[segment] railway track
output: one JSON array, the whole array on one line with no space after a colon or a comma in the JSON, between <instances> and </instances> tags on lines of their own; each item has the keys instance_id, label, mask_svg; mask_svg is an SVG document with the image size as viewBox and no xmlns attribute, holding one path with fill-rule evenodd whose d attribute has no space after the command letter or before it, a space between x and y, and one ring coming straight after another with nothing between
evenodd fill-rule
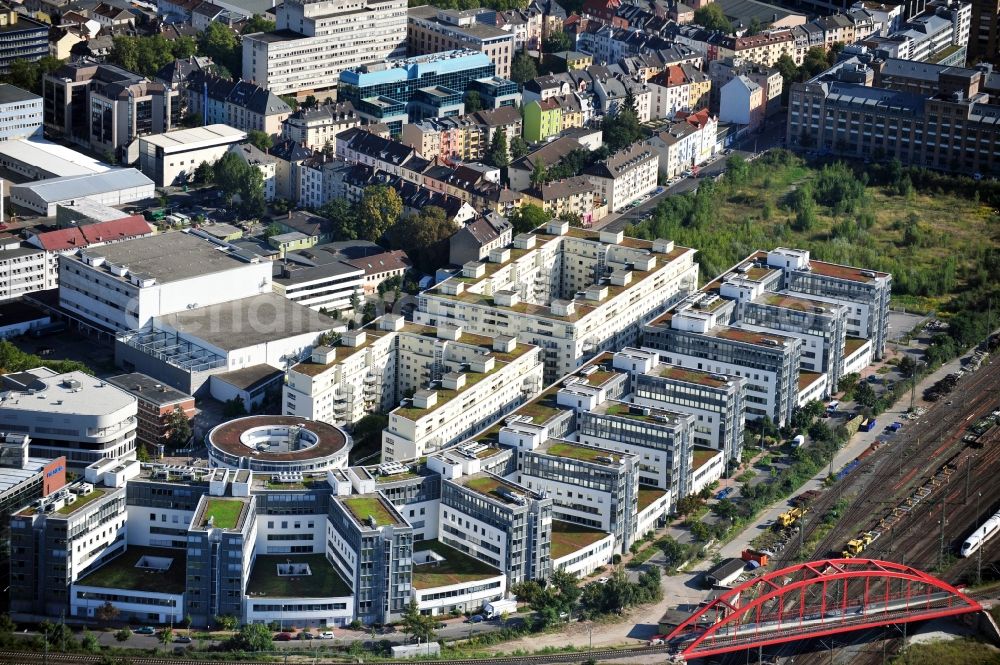
<instances>
[{"instance_id":1,"label":"railway track","mask_svg":"<svg viewBox=\"0 0 1000 665\"><path fill-rule=\"evenodd\" d=\"M579 663L587 659L611 660L669 653L670 648L666 646L642 646L633 648L601 649L583 652L571 652L458 660L420 660L420 665L540 665L566 663ZM0 651L0 663L24 665L37 663L54 664L65 663L73 665L79 664L100 663L106 657L95 655ZM129 656L124 657L130 665L205 665L206 660L188 660L167 657ZM349 657L317 659L310 654L310 665L342 665L355 661ZM281 654L268 660L224 661L228 665L270 665L281 660Z\"/></svg>"}]
</instances>

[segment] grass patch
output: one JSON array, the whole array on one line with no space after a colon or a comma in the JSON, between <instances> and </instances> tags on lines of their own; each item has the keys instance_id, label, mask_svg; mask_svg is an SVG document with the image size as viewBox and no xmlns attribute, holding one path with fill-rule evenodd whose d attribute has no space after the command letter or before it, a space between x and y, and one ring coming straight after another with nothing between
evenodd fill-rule
<instances>
[{"instance_id":1,"label":"grass patch","mask_svg":"<svg viewBox=\"0 0 1000 665\"><path fill-rule=\"evenodd\" d=\"M247 595L262 597L282 597L303 598L326 597L343 597L351 594L350 587L339 575L323 554L283 554L279 555L258 555L255 560L247 587ZM310 575L287 576L278 574L278 563L309 564Z\"/></svg>"},{"instance_id":2,"label":"grass patch","mask_svg":"<svg viewBox=\"0 0 1000 665\"><path fill-rule=\"evenodd\" d=\"M982 642L967 638L946 641L938 641L913 645L907 648L904 653L891 660L892 665L1000 665L1000 651L993 647Z\"/></svg>"},{"instance_id":3,"label":"grass patch","mask_svg":"<svg viewBox=\"0 0 1000 665\"><path fill-rule=\"evenodd\" d=\"M608 534L598 530L559 520L553 519L552 524L551 549L551 559L558 559L570 554L581 550L605 538Z\"/></svg>"},{"instance_id":4,"label":"grass patch","mask_svg":"<svg viewBox=\"0 0 1000 665\"><path fill-rule=\"evenodd\" d=\"M608 464L606 459L611 455L603 450L583 447L565 443L554 443L547 448L545 452L551 456L560 457L586 462L604 464Z\"/></svg>"},{"instance_id":5,"label":"grass patch","mask_svg":"<svg viewBox=\"0 0 1000 665\"><path fill-rule=\"evenodd\" d=\"M483 580L502 575L500 571L437 540L416 541L413 546L414 552L430 550L444 557L444 561L438 563L414 564L412 578L414 589L425 589Z\"/></svg>"},{"instance_id":6,"label":"grass patch","mask_svg":"<svg viewBox=\"0 0 1000 665\"><path fill-rule=\"evenodd\" d=\"M378 526L398 523L396 518L379 497L371 497L357 496L342 499L342 503L357 520L362 523L366 523L369 516L374 517Z\"/></svg>"},{"instance_id":7,"label":"grass patch","mask_svg":"<svg viewBox=\"0 0 1000 665\"><path fill-rule=\"evenodd\" d=\"M93 502L102 497L107 493L106 490L99 489L95 489L90 493L83 496L78 496L77 500L74 503L65 505L57 511L59 514L66 515L70 514Z\"/></svg>"},{"instance_id":8,"label":"grass patch","mask_svg":"<svg viewBox=\"0 0 1000 665\"><path fill-rule=\"evenodd\" d=\"M215 528L230 529L236 528L244 505L241 501L229 499L208 499L203 516L203 526L208 524L209 518L213 518L213 524Z\"/></svg>"},{"instance_id":9,"label":"grass patch","mask_svg":"<svg viewBox=\"0 0 1000 665\"><path fill-rule=\"evenodd\" d=\"M99 568L79 579L77 585L137 591L179 594L185 592L186 580L186 551L170 549L131 546L123 553ZM172 559L170 565L164 570L135 567L141 558L148 556Z\"/></svg>"}]
</instances>

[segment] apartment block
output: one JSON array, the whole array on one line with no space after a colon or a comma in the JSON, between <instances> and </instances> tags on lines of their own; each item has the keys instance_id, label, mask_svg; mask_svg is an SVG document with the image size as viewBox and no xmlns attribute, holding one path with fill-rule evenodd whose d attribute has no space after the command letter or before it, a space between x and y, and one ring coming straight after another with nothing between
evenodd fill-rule
<instances>
[{"instance_id":1,"label":"apartment block","mask_svg":"<svg viewBox=\"0 0 1000 665\"><path fill-rule=\"evenodd\" d=\"M622 234L589 232L555 220L533 232L516 236L512 246L491 251L490 261L464 264L461 275L444 281L419 295L415 321L428 325L450 324L484 336L507 336L542 347L546 384L578 367L585 357L607 350L618 349L637 342L637 326L658 314L696 287L697 273L693 250L662 240L651 242L624 238Z\"/></svg>"},{"instance_id":2,"label":"apartment block","mask_svg":"<svg viewBox=\"0 0 1000 665\"><path fill-rule=\"evenodd\" d=\"M129 373L108 378L108 382L132 395L137 400L137 421L136 442L137 446L144 446L147 452L152 452L165 445L171 433L169 421L171 415L178 410L190 421L195 415L194 397L163 384L150 376L140 373Z\"/></svg>"},{"instance_id":3,"label":"apartment block","mask_svg":"<svg viewBox=\"0 0 1000 665\"><path fill-rule=\"evenodd\" d=\"M515 37L513 33L496 26L495 12L487 10L452 10L438 9L430 4L411 8L407 11L407 48L410 54L426 54L452 50L467 49L483 53L496 65L496 75L509 79L515 49Z\"/></svg>"},{"instance_id":4,"label":"apartment block","mask_svg":"<svg viewBox=\"0 0 1000 665\"><path fill-rule=\"evenodd\" d=\"M277 8L276 31L243 35L243 77L278 95L294 94L300 96L328 92L336 88L341 71L362 63L376 63L403 56L405 51L406 33L406 3L402 0L290 0Z\"/></svg>"},{"instance_id":5,"label":"apartment block","mask_svg":"<svg viewBox=\"0 0 1000 665\"><path fill-rule=\"evenodd\" d=\"M652 92L651 118L672 118L680 111L692 111L707 106L714 84L710 77L694 65L684 64L669 66L649 79L648 84Z\"/></svg>"},{"instance_id":6,"label":"apartment block","mask_svg":"<svg viewBox=\"0 0 1000 665\"><path fill-rule=\"evenodd\" d=\"M866 159L897 159L906 164L966 174L989 174L998 171L997 157L1000 153L1000 130L992 121L992 115L998 114L991 66L985 64L973 69L874 57L864 54L848 58L807 82L793 84L790 96L786 141L790 147ZM881 100L875 106L870 101L875 98Z\"/></svg>"},{"instance_id":7,"label":"apartment block","mask_svg":"<svg viewBox=\"0 0 1000 665\"><path fill-rule=\"evenodd\" d=\"M973 7L971 3L963 3L956 0L938 0L927 5L927 11L911 19L900 27L886 35L873 35L859 42L870 49L879 51L880 55L904 60L925 61L941 65L964 66L967 60Z\"/></svg>"},{"instance_id":8,"label":"apartment block","mask_svg":"<svg viewBox=\"0 0 1000 665\"><path fill-rule=\"evenodd\" d=\"M290 115L284 120L281 133L284 139L294 141L310 150L320 151L328 147L332 148L337 134L348 129L359 126L361 121L351 102L339 102L334 104L325 104L312 109L300 109Z\"/></svg>"},{"instance_id":9,"label":"apartment block","mask_svg":"<svg viewBox=\"0 0 1000 665\"><path fill-rule=\"evenodd\" d=\"M765 66L738 58L726 58L712 61L708 65L708 74L712 82L710 108L716 112L720 111L721 89L733 79L742 76L751 81L761 88L767 115L780 111L783 86L783 79L779 71L773 67Z\"/></svg>"},{"instance_id":10,"label":"apartment block","mask_svg":"<svg viewBox=\"0 0 1000 665\"><path fill-rule=\"evenodd\" d=\"M224 124L247 133L251 131L262 131L271 136L280 136L284 122L293 112L286 102L265 87L243 80L235 81L200 72L191 78L186 91L187 112L192 115L197 114L205 125Z\"/></svg>"},{"instance_id":11,"label":"apartment block","mask_svg":"<svg viewBox=\"0 0 1000 665\"><path fill-rule=\"evenodd\" d=\"M659 172L668 179L681 175L684 171L705 163L714 156L719 148L718 135L718 119L710 114L706 108L694 113L678 113L676 119L655 133L649 140L650 145L659 153Z\"/></svg>"},{"instance_id":12,"label":"apartment block","mask_svg":"<svg viewBox=\"0 0 1000 665\"><path fill-rule=\"evenodd\" d=\"M649 143L641 142L632 145L585 169L584 174L597 186L599 195L610 211L619 212L629 204L652 192L657 186L657 178L659 170L659 154Z\"/></svg>"},{"instance_id":13,"label":"apartment block","mask_svg":"<svg viewBox=\"0 0 1000 665\"><path fill-rule=\"evenodd\" d=\"M47 55L49 51L48 45L49 25L32 19L7 7L3 7L0 13L0 74L7 74L12 63L16 60L36 61Z\"/></svg>"},{"instance_id":14,"label":"apartment block","mask_svg":"<svg viewBox=\"0 0 1000 665\"><path fill-rule=\"evenodd\" d=\"M42 97L8 84L0 84L0 141L27 138L41 134L43 122L43 106Z\"/></svg>"}]
</instances>

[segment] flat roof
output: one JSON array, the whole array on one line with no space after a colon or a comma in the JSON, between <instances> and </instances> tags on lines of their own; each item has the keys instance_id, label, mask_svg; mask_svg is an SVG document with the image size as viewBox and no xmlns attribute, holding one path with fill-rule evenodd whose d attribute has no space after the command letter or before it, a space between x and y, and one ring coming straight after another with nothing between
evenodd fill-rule
<instances>
[{"instance_id":1,"label":"flat roof","mask_svg":"<svg viewBox=\"0 0 1000 665\"><path fill-rule=\"evenodd\" d=\"M109 263L128 267L130 273L138 273L152 277L162 284L238 268L247 263L220 249L216 245L205 239L184 232L168 232L160 234L85 249L88 255L102 256ZM127 282L128 276L119 278Z\"/></svg>"},{"instance_id":2,"label":"flat roof","mask_svg":"<svg viewBox=\"0 0 1000 665\"><path fill-rule=\"evenodd\" d=\"M637 510L640 512L645 509L658 499L664 496L667 492L667 490L645 485L639 485L638 495Z\"/></svg>"},{"instance_id":3,"label":"flat roof","mask_svg":"<svg viewBox=\"0 0 1000 665\"><path fill-rule=\"evenodd\" d=\"M212 519L212 528L227 530L240 530L249 511L249 497L218 497L207 495L203 495L191 526L195 529L209 529L209 520Z\"/></svg>"},{"instance_id":4,"label":"flat roof","mask_svg":"<svg viewBox=\"0 0 1000 665\"><path fill-rule=\"evenodd\" d=\"M212 380L222 381L240 390L251 392L259 387L275 381L280 376L284 375L283 371L267 364L259 364L248 367L212 375Z\"/></svg>"},{"instance_id":5,"label":"flat roof","mask_svg":"<svg viewBox=\"0 0 1000 665\"><path fill-rule=\"evenodd\" d=\"M715 374L703 371L685 368L678 366L661 363L656 366L650 373L652 375L688 383L691 383L716 388L724 388L730 384L729 378L717 378L724 375Z\"/></svg>"},{"instance_id":6,"label":"flat roof","mask_svg":"<svg viewBox=\"0 0 1000 665\"><path fill-rule=\"evenodd\" d=\"M551 534L551 557L553 561L580 551L609 536L609 533L564 521L553 519Z\"/></svg>"},{"instance_id":7,"label":"flat roof","mask_svg":"<svg viewBox=\"0 0 1000 665\"><path fill-rule=\"evenodd\" d=\"M695 471L699 469L717 456L722 454L722 451L718 450L695 447L693 451L693 456L692 471Z\"/></svg>"},{"instance_id":8,"label":"flat roof","mask_svg":"<svg viewBox=\"0 0 1000 665\"><path fill-rule=\"evenodd\" d=\"M278 461L285 462L306 460L333 455L343 449L348 440L346 434L336 426L319 421L314 421L294 416L260 415L240 418L222 423L211 430L208 436L210 445L222 451L235 456L250 457L259 461ZM260 452L255 448L245 445L241 439L243 433L251 429L261 427L284 427L302 425L309 431L318 436L319 442L314 446L290 452Z\"/></svg>"},{"instance_id":9,"label":"flat roof","mask_svg":"<svg viewBox=\"0 0 1000 665\"><path fill-rule=\"evenodd\" d=\"M194 399L192 396L163 383L156 379L143 373L136 372L132 373L119 375L108 378L108 382L113 384L133 395L138 399L153 403L159 406L165 406Z\"/></svg>"},{"instance_id":10,"label":"flat roof","mask_svg":"<svg viewBox=\"0 0 1000 665\"><path fill-rule=\"evenodd\" d=\"M0 467L0 495L9 490L37 476L52 460L47 458L29 457L22 468L14 467Z\"/></svg>"},{"instance_id":11,"label":"flat roof","mask_svg":"<svg viewBox=\"0 0 1000 665\"><path fill-rule=\"evenodd\" d=\"M774 348L779 348L783 346L789 338L788 337L735 327L723 326L712 329L709 333L719 338L761 346L768 346ZM775 342L776 345L768 344L768 340Z\"/></svg>"},{"instance_id":12,"label":"flat roof","mask_svg":"<svg viewBox=\"0 0 1000 665\"><path fill-rule=\"evenodd\" d=\"M622 455L597 448L559 440L552 440L535 450L541 454L595 464L608 467L618 468Z\"/></svg>"},{"instance_id":13,"label":"flat roof","mask_svg":"<svg viewBox=\"0 0 1000 665\"><path fill-rule=\"evenodd\" d=\"M822 379L825 375L821 373L814 372L806 370L800 370L798 381L798 389L800 392L807 388L816 382Z\"/></svg>"},{"instance_id":14,"label":"flat roof","mask_svg":"<svg viewBox=\"0 0 1000 665\"><path fill-rule=\"evenodd\" d=\"M351 589L328 560L324 554L301 554L257 555L250 574L246 590L246 596L258 598L318 598L345 597L353 595ZM291 574L279 574L278 565L291 565Z\"/></svg>"},{"instance_id":15,"label":"flat roof","mask_svg":"<svg viewBox=\"0 0 1000 665\"><path fill-rule=\"evenodd\" d=\"M98 160L66 147L39 138L17 139L0 142L0 156L11 161L17 161L50 174L54 177L74 176L108 172L112 167ZM0 88L13 88L13 86L3 85Z\"/></svg>"},{"instance_id":16,"label":"flat roof","mask_svg":"<svg viewBox=\"0 0 1000 665\"><path fill-rule=\"evenodd\" d=\"M337 498L351 516L364 528L372 528L367 519L371 517L375 519L375 528L390 525L407 525L397 511L385 498L377 494L369 494L367 495L356 495Z\"/></svg>"},{"instance_id":17,"label":"flat roof","mask_svg":"<svg viewBox=\"0 0 1000 665\"><path fill-rule=\"evenodd\" d=\"M415 589L421 590L483 580L504 575L501 571L435 539L429 539L414 542L412 548L414 554L423 551L431 551L443 558L435 562L421 563L414 562L412 570L412 582Z\"/></svg>"},{"instance_id":18,"label":"flat roof","mask_svg":"<svg viewBox=\"0 0 1000 665\"><path fill-rule=\"evenodd\" d=\"M143 137L139 139L160 148L166 154L239 142L247 138L247 134L241 130L222 124L213 124L200 127L179 130Z\"/></svg>"},{"instance_id":19,"label":"flat roof","mask_svg":"<svg viewBox=\"0 0 1000 665\"><path fill-rule=\"evenodd\" d=\"M132 395L112 384L79 371L51 375L31 370L3 376L24 385L24 390L14 388L10 381L5 381L5 391L0 396L0 410L30 413L43 412L55 415L87 415L92 416L112 414L135 404L135 399Z\"/></svg>"},{"instance_id":20,"label":"flat roof","mask_svg":"<svg viewBox=\"0 0 1000 665\"><path fill-rule=\"evenodd\" d=\"M518 506L522 504L514 500L511 496L500 491L510 492L528 497L533 496L530 490L505 479L483 472L461 477L455 482L486 497L505 505L512 506Z\"/></svg>"},{"instance_id":21,"label":"flat roof","mask_svg":"<svg viewBox=\"0 0 1000 665\"><path fill-rule=\"evenodd\" d=\"M124 552L97 569L84 575L76 581L75 585L125 590L169 594L183 594L186 588L186 550L155 547L142 547L132 545ZM152 559L147 566L140 566L147 558ZM169 560L169 565L164 566L165 560Z\"/></svg>"},{"instance_id":22,"label":"flat roof","mask_svg":"<svg viewBox=\"0 0 1000 665\"><path fill-rule=\"evenodd\" d=\"M0 84L0 104L14 103L18 102L33 101L41 102L43 97L9 84Z\"/></svg>"},{"instance_id":23,"label":"flat roof","mask_svg":"<svg viewBox=\"0 0 1000 665\"><path fill-rule=\"evenodd\" d=\"M343 328L343 324L312 309L271 292L222 303L177 312L155 318L155 326L159 328L168 327L227 352L310 333L320 334L335 328Z\"/></svg>"},{"instance_id":24,"label":"flat roof","mask_svg":"<svg viewBox=\"0 0 1000 665\"><path fill-rule=\"evenodd\" d=\"M22 189L30 192L43 201L49 203L65 201L119 191L142 188L149 188L151 193L154 188L154 182L135 168L124 168L100 172L51 178L17 185L12 185L11 189Z\"/></svg>"},{"instance_id":25,"label":"flat roof","mask_svg":"<svg viewBox=\"0 0 1000 665\"><path fill-rule=\"evenodd\" d=\"M0 327L35 321L44 318L49 317L50 315L36 308L21 301L10 301L5 303L0 304Z\"/></svg>"}]
</instances>

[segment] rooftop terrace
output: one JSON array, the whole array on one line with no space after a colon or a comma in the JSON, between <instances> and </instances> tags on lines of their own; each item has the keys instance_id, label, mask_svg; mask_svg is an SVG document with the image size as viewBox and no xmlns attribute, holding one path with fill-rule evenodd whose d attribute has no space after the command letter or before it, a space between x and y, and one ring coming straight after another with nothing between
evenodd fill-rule
<instances>
[{"instance_id":1,"label":"rooftop terrace","mask_svg":"<svg viewBox=\"0 0 1000 665\"><path fill-rule=\"evenodd\" d=\"M610 467L618 467L622 456L599 449L561 441L553 441L539 449L538 452L552 456L575 460Z\"/></svg>"},{"instance_id":2,"label":"rooftop terrace","mask_svg":"<svg viewBox=\"0 0 1000 665\"><path fill-rule=\"evenodd\" d=\"M666 364L658 364L650 374L678 381L706 386L706 387L719 388L726 387L729 383L729 379L718 378L720 375L710 373L696 370L688 369L678 366Z\"/></svg>"},{"instance_id":3,"label":"rooftop terrace","mask_svg":"<svg viewBox=\"0 0 1000 665\"><path fill-rule=\"evenodd\" d=\"M480 473L460 478L457 482L466 487L502 504L510 506L518 506L522 504L512 498L512 494L527 496L529 491L525 488L495 476L484 473Z\"/></svg>"},{"instance_id":4,"label":"rooftop terrace","mask_svg":"<svg viewBox=\"0 0 1000 665\"><path fill-rule=\"evenodd\" d=\"M252 597L299 598L315 598L344 597L352 595L351 588L340 576L323 554L283 554L279 555L257 555L247 585L246 595ZM280 573L279 566L289 566Z\"/></svg>"},{"instance_id":5,"label":"rooftop terrace","mask_svg":"<svg viewBox=\"0 0 1000 665\"><path fill-rule=\"evenodd\" d=\"M207 528L211 519L213 528L219 528L228 530L239 529L248 507L248 502L240 498L206 498L203 510L196 517L194 523L195 528Z\"/></svg>"},{"instance_id":6,"label":"rooftop terrace","mask_svg":"<svg viewBox=\"0 0 1000 665\"><path fill-rule=\"evenodd\" d=\"M183 594L186 587L186 550L177 549L131 546L126 551L95 570L87 573L76 581L77 585L113 589L170 594Z\"/></svg>"},{"instance_id":7,"label":"rooftop terrace","mask_svg":"<svg viewBox=\"0 0 1000 665\"><path fill-rule=\"evenodd\" d=\"M443 558L433 563L414 563L412 577L413 588L420 590L482 580L504 575L500 571L479 560L469 556L435 539L414 542L413 547L414 554L423 551L431 551Z\"/></svg>"},{"instance_id":8,"label":"rooftop terrace","mask_svg":"<svg viewBox=\"0 0 1000 665\"><path fill-rule=\"evenodd\" d=\"M552 520L551 547L551 559L556 560L577 552L607 537L609 533L560 520Z\"/></svg>"},{"instance_id":9,"label":"rooftop terrace","mask_svg":"<svg viewBox=\"0 0 1000 665\"><path fill-rule=\"evenodd\" d=\"M347 510L358 523L367 527L369 517L375 518L376 527L390 525L400 525L404 524L398 517L395 511L387 501L378 495L360 495L356 496L344 497L338 499Z\"/></svg>"}]
</instances>

